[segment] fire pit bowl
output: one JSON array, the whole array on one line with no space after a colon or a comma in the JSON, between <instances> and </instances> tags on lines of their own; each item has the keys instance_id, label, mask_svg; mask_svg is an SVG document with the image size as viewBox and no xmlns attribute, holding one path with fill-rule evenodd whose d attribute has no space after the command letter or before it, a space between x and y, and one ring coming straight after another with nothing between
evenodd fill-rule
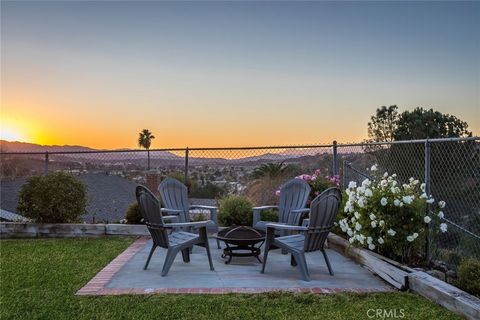
<instances>
[{"instance_id":1,"label":"fire pit bowl","mask_svg":"<svg viewBox=\"0 0 480 320\"><path fill-rule=\"evenodd\" d=\"M233 226L222 230L217 233L216 237L225 243L226 247L223 251L222 258L228 258L225 262L227 264L231 262L233 256L237 256L244 257L253 256L261 263L259 256L261 252L261 246L265 240L265 232L248 226ZM256 247L256 246L259 242L261 244Z\"/></svg>"}]
</instances>

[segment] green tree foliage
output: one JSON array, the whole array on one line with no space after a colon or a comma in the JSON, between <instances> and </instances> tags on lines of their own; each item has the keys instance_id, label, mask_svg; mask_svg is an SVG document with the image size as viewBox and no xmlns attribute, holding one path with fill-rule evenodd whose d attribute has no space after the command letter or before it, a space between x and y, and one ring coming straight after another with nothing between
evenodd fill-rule
<instances>
[{"instance_id":1,"label":"green tree foliage","mask_svg":"<svg viewBox=\"0 0 480 320\"><path fill-rule=\"evenodd\" d=\"M464 137L471 136L471 132L467 130L468 126L467 122L461 120L453 115L441 113L432 109L416 108L412 111L405 111L399 115L397 128L394 131L394 140L408 140L415 139L438 138Z\"/></svg>"},{"instance_id":2,"label":"green tree foliage","mask_svg":"<svg viewBox=\"0 0 480 320\"><path fill-rule=\"evenodd\" d=\"M386 141L394 141L394 134L397 128L398 124L399 117L398 112L398 107L395 105L393 105L388 107L384 106L376 109L376 114L371 117L371 120L368 124L368 135L371 141L377 142Z\"/></svg>"},{"instance_id":3,"label":"green tree foliage","mask_svg":"<svg viewBox=\"0 0 480 320\"><path fill-rule=\"evenodd\" d=\"M79 222L81 216L86 213L87 192L83 183L75 177L69 174L61 172L57 172L42 176L33 176L29 178L20 190L17 210L21 214L42 223L64 223Z\"/></svg>"}]
</instances>

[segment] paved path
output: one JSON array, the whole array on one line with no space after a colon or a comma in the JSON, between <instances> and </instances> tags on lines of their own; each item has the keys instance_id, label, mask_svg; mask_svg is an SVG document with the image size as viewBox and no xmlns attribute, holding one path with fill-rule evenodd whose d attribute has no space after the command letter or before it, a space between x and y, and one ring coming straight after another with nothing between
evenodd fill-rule
<instances>
[{"instance_id":1,"label":"paved path","mask_svg":"<svg viewBox=\"0 0 480 320\"><path fill-rule=\"evenodd\" d=\"M307 254L307 261L312 281L308 282L301 280L301 275L297 268L290 266L290 256L281 254L279 250L270 251L265 274L260 274L261 265L254 257L234 257L228 266L221 257L221 250L217 249L215 241L211 240L210 244L215 271L210 271L205 249L200 247L194 247L190 263L184 263L180 254L179 254L166 277L160 277L166 250L157 248L147 270L142 270L152 242L142 237L87 284L77 294L110 294L162 292L173 293L215 293L238 292L260 292L280 290L321 293L348 291L363 292L388 291L392 290L390 286L367 270L333 250L327 250L335 275L330 276L320 251Z\"/></svg>"}]
</instances>

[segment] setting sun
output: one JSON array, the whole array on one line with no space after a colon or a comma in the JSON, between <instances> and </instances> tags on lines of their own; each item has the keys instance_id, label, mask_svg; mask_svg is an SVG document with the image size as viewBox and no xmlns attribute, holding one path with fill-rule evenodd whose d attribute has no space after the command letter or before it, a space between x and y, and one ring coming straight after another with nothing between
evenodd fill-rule
<instances>
[{"instance_id":1,"label":"setting sun","mask_svg":"<svg viewBox=\"0 0 480 320\"><path fill-rule=\"evenodd\" d=\"M2 124L0 128L0 139L10 141L26 141L26 138L24 134L19 129L12 126Z\"/></svg>"}]
</instances>

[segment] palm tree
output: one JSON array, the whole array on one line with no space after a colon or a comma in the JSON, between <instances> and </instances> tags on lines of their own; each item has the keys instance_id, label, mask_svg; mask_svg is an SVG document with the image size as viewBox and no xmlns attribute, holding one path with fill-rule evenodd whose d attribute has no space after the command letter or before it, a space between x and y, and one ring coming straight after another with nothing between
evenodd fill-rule
<instances>
[{"instance_id":1,"label":"palm tree","mask_svg":"<svg viewBox=\"0 0 480 320\"><path fill-rule=\"evenodd\" d=\"M139 147L142 147L146 149L147 150L148 162L148 170L150 170L150 156L149 149L151 145L151 140L155 138L152 134L148 129L143 129L139 134L138 143Z\"/></svg>"},{"instance_id":2,"label":"palm tree","mask_svg":"<svg viewBox=\"0 0 480 320\"><path fill-rule=\"evenodd\" d=\"M293 166L285 164L283 161L279 163L269 163L263 164L259 167L254 170L253 175L256 179L264 177L275 178L281 177L290 172L294 170Z\"/></svg>"}]
</instances>

